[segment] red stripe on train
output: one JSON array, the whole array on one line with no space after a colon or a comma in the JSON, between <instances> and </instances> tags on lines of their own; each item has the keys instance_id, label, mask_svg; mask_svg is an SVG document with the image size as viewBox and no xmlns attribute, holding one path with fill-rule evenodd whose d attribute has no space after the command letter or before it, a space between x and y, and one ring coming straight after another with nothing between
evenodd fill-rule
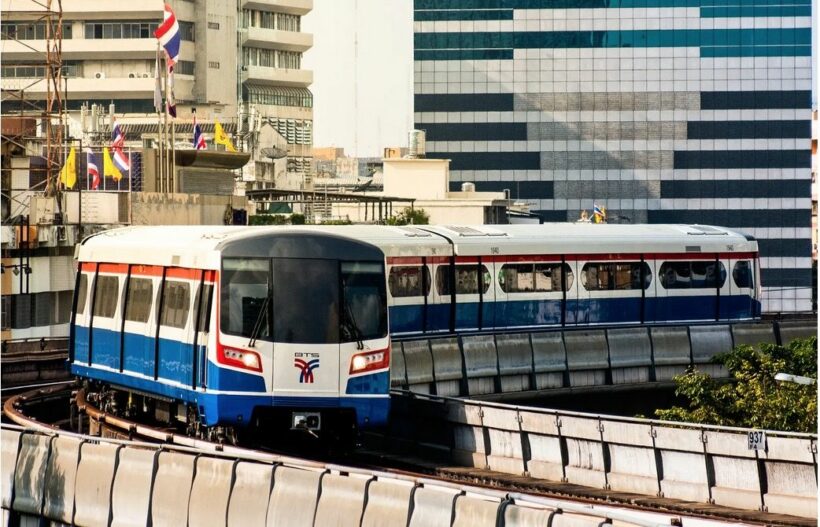
<instances>
[{"instance_id":1,"label":"red stripe on train","mask_svg":"<svg viewBox=\"0 0 820 527\"><path fill-rule=\"evenodd\" d=\"M203 271L205 282L211 283L215 281L216 274L216 270L209 270L182 268L175 267L168 267L165 274L166 278L184 279L197 281L201 279ZM97 271L97 265L100 273L110 273L126 275L129 269L129 264L119 264L88 262L81 262L81 268L83 272L93 273ZM131 264L130 268L132 276L144 276L161 277L163 274L163 266L135 265Z\"/></svg>"}]
</instances>

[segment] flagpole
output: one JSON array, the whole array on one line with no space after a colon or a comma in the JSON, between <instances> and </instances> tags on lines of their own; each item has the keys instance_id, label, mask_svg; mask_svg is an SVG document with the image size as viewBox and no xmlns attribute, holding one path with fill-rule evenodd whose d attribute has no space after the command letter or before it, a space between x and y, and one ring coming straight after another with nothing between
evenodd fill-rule
<instances>
[{"instance_id":1,"label":"flagpole","mask_svg":"<svg viewBox=\"0 0 820 527\"><path fill-rule=\"evenodd\" d=\"M168 60L167 53L164 60L165 64L163 73L164 75L164 90L166 102L166 106L164 109L164 115L163 119L165 132L165 140L168 141L168 111L167 107L168 87ZM170 187L170 176L168 173L168 168L170 168L170 161L166 154L166 193L174 192ZM167 144L166 146L166 153L168 154Z\"/></svg>"},{"instance_id":2,"label":"flagpole","mask_svg":"<svg viewBox=\"0 0 820 527\"><path fill-rule=\"evenodd\" d=\"M163 177L164 171L163 166L163 146L161 122L161 113L162 105L160 100L160 104L155 105L157 112L157 132L158 136L157 140L158 150L158 165L157 167L159 172L158 177L158 190L161 194L163 191ZM155 78L156 80L161 73L159 70L160 66L159 56L160 52L160 41L157 40L157 52L155 63Z\"/></svg>"}]
</instances>

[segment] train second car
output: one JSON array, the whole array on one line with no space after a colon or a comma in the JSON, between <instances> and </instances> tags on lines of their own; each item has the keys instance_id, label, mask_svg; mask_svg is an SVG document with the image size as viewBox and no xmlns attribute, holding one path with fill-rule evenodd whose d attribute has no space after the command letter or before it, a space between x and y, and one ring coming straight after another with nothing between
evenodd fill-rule
<instances>
[{"instance_id":1,"label":"train second car","mask_svg":"<svg viewBox=\"0 0 820 527\"><path fill-rule=\"evenodd\" d=\"M78 271L71 327L71 372L90 382L109 411L126 414L148 412L160 421L181 423L197 435L229 434L236 429L287 430L342 436L386 424L389 411L390 337L531 328L742 320L761 316L758 246L750 236L717 227L674 225L608 225L552 224L536 226L420 227L349 226L325 227L134 227L103 232L86 239L77 249Z\"/></svg>"}]
</instances>

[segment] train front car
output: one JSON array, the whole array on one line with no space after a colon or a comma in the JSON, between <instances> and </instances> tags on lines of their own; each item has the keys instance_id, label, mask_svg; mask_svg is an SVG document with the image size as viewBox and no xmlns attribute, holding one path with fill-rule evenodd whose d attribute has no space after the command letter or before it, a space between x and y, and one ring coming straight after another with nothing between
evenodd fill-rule
<instances>
[{"instance_id":1,"label":"train front car","mask_svg":"<svg viewBox=\"0 0 820 527\"><path fill-rule=\"evenodd\" d=\"M205 419L237 425L254 419L253 430L288 429L350 437L355 429L384 425L387 421L389 405L389 345L383 252L370 244L331 233L307 230L299 232L263 232L221 243L218 331L209 364L208 385L225 396L207 399L204 410Z\"/></svg>"},{"instance_id":2,"label":"train front car","mask_svg":"<svg viewBox=\"0 0 820 527\"><path fill-rule=\"evenodd\" d=\"M253 431L270 440L290 431L349 442L359 429L386 424L389 408L389 345L384 254L379 248L345 234L343 230L276 227L135 227L104 232L86 239L78 250L78 274L72 325L71 372L86 381L93 398L108 412L135 418L141 415L209 439L235 440L237 431Z\"/></svg>"}]
</instances>

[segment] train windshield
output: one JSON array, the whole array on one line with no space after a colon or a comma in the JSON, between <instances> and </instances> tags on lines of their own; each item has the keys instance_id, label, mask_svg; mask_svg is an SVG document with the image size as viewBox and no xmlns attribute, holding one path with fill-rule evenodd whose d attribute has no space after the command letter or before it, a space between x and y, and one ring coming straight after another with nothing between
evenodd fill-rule
<instances>
[{"instance_id":1,"label":"train windshield","mask_svg":"<svg viewBox=\"0 0 820 527\"><path fill-rule=\"evenodd\" d=\"M387 336L387 320L384 269L382 262L341 262L334 260L294 258L248 259L225 258L223 262L221 314L221 330L228 334L284 343L305 344L330 344L380 338ZM272 288L272 298L266 302L267 295Z\"/></svg>"},{"instance_id":2,"label":"train windshield","mask_svg":"<svg viewBox=\"0 0 820 527\"><path fill-rule=\"evenodd\" d=\"M316 344L339 343L339 312L338 261L315 259L295 259L275 258L273 262L274 276L274 341L285 343Z\"/></svg>"},{"instance_id":3,"label":"train windshield","mask_svg":"<svg viewBox=\"0 0 820 527\"><path fill-rule=\"evenodd\" d=\"M368 262L342 262L341 269L342 292L344 305L342 317L342 342L350 342L385 337L387 332L386 299L384 269L382 263Z\"/></svg>"}]
</instances>

